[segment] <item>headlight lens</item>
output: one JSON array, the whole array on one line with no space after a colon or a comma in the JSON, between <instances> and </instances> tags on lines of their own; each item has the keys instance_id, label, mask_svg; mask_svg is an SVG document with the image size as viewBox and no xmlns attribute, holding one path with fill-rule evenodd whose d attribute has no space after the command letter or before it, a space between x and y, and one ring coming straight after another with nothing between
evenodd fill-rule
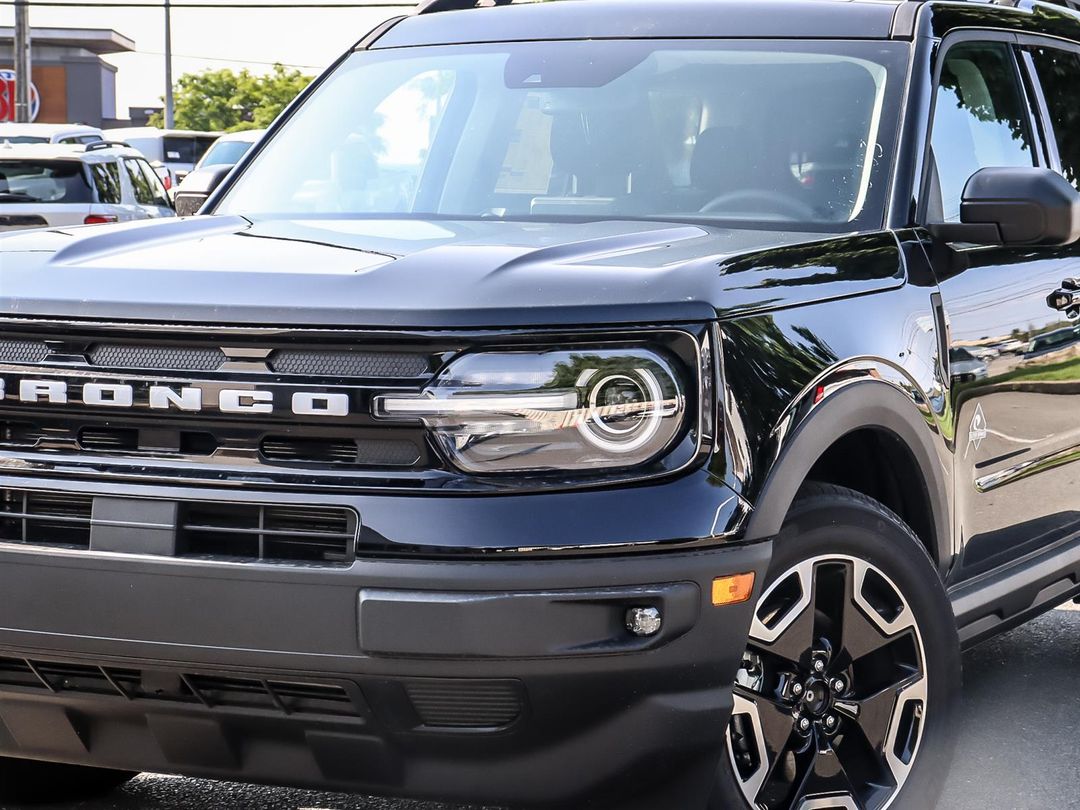
<instances>
[{"instance_id":1,"label":"headlight lens","mask_svg":"<svg viewBox=\"0 0 1080 810\"><path fill-rule=\"evenodd\" d=\"M686 388L668 358L646 348L467 354L452 363L419 396L384 395L375 399L375 416L384 419L420 419L428 426L447 458L464 471L475 473L606 470L640 466L668 451L682 431L686 417Z\"/></svg>"}]
</instances>

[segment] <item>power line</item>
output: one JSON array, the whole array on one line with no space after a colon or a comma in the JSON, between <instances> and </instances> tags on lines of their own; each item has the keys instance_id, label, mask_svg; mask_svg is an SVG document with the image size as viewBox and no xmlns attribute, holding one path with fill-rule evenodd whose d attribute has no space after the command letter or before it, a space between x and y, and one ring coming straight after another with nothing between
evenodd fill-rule
<instances>
[{"instance_id":1,"label":"power line","mask_svg":"<svg viewBox=\"0 0 1080 810\"><path fill-rule=\"evenodd\" d=\"M279 60L265 61L237 58L217 57L178 53L172 53L173 58L247 65L274 66L279 64L286 68L321 71L327 66L309 65L284 62ZM135 55L161 57L165 55L163 51L136 50L128 52Z\"/></svg>"}]
</instances>

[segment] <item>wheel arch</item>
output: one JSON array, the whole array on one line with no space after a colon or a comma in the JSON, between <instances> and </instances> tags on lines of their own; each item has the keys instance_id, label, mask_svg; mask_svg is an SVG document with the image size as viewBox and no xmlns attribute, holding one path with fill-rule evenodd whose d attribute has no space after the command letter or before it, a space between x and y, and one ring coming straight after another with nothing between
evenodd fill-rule
<instances>
[{"instance_id":1,"label":"wheel arch","mask_svg":"<svg viewBox=\"0 0 1080 810\"><path fill-rule=\"evenodd\" d=\"M869 442L875 437L884 441L878 446L884 457L869 460L883 466L899 485L901 502L907 506L907 515L893 503L884 503L906 519L925 544L943 578L953 561L948 465L939 449L940 435L931 418L913 402L912 397L890 383L879 380L860 380L846 385L817 404L784 439L758 496L753 499L753 510L747 523L746 537L749 541L777 536L802 486L857 446L865 453ZM866 494L867 479L831 480L825 475L827 483L838 483ZM857 460L865 466L868 459L864 456Z\"/></svg>"}]
</instances>

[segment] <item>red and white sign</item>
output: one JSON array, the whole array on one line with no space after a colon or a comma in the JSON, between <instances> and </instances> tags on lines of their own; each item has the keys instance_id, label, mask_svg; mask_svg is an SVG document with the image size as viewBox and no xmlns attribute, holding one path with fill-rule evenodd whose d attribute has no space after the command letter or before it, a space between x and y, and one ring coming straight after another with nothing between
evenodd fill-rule
<instances>
[{"instance_id":1,"label":"red and white sign","mask_svg":"<svg viewBox=\"0 0 1080 810\"><path fill-rule=\"evenodd\" d=\"M14 122L16 118L16 73L12 70L0 69L0 121ZM40 109L40 96L35 85L31 81L30 90L30 122L37 119Z\"/></svg>"}]
</instances>

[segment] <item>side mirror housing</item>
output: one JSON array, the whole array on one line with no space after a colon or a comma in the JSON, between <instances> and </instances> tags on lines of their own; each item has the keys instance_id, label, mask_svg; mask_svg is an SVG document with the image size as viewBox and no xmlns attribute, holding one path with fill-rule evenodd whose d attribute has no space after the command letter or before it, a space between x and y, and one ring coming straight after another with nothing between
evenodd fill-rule
<instances>
[{"instance_id":1,"label":"side mirror housing","mask_svg":"<svg viewBox=\"0 0 1080 810\"><path fill-rule=\"evenodd\" d=\"M947 242L960 242L985 245L1020 246L1066 246L1080 240L1080 194L1062 176L1046 168L985 168L975 173L965 186L960 207L961 223L932 224L927 227L935 237Z\"/></svg>"},{"instance_id":2,"label":"side mirror housing","mask_svg":"<svg viewBox=\"0 0 1080 810\"><path fill-rule=\"evenodd\" d=\"M191 216L197 214L212 192L218 188L233 168L233 165L214 165L189 173L178 186L174 199L175 210L178 216Z\"/></svg>"}]
</instances>

